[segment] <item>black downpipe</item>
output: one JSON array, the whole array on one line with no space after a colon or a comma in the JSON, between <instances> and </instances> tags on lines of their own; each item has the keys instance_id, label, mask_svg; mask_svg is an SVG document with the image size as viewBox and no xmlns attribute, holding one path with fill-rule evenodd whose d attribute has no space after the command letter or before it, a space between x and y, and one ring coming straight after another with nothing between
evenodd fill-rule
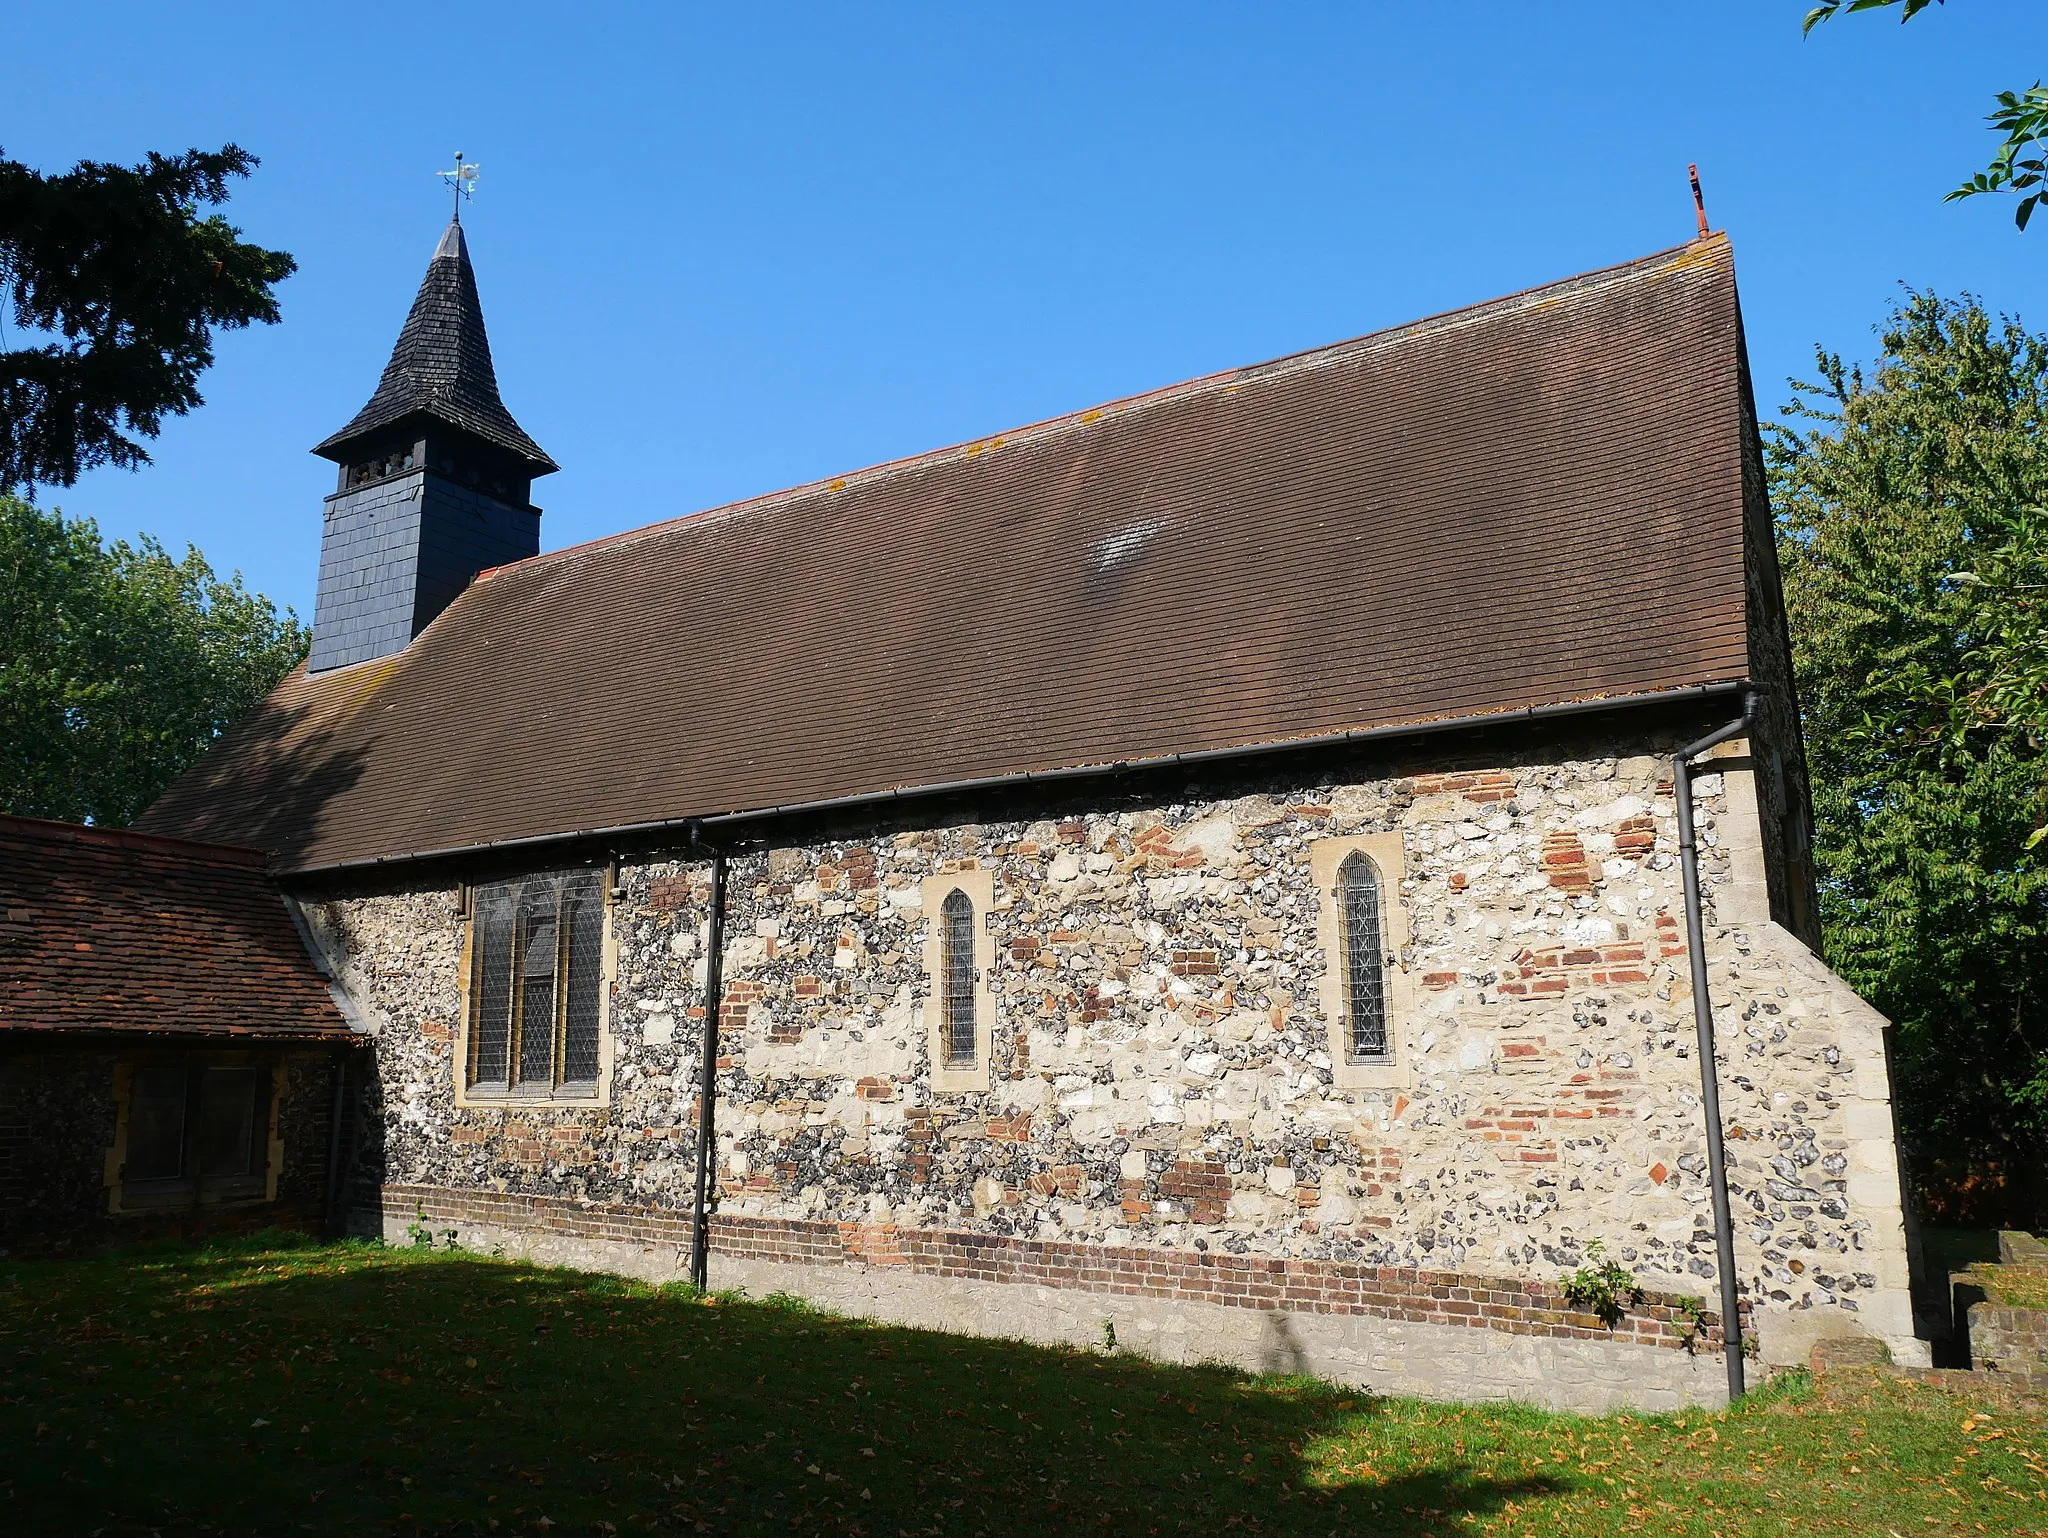
<instances>
[{"instance_id":1,"label":"black downpipe","mask_svg":"<svg viewBox=\"0 0 2048 1538\"><path fill-rule=\"evenodd\" d=\"M339 1237L339 1211L342 1195L341 1153L343 1142L342 1120L345 1103L350 1054L343 1052L335 1054L330 1118L330 1133L327 1159L324 1222L325 1235L330 1238Z\"/></svg>"},{"instance_id":2,"label":"black downpipe","mask_svg":"<svg viewBox=\"0 0 2048 1538\"><path fill-rule=\"evenodd\" d=\"M708 849L712 858L709 906L705 996L698 1105L697 1165L693 1206L691 1281L699 1288L708 1287L708 1225L713 1161L715 1157L714 1114L720 1014L722 1006L722 962L727 856L722 848L702 844L699 828L691 827L691 845Z\"/></svg>"},{"instance_id":3,"label":"black downpipe","mask_svg":"<svg viewBox=\"0 0 2048 1538\"><path fill-rule=\"evenodd\" d=\"M1715 1041L1704 940L1702 907L1692 790L1693 760L1721 742L1746 734L1750 728L1754 697L1745 694L1742 717L1678 751L1674 762L1674 782L1696 1030L1707 1141L1710 1190L1715 1223L1728 1395L1732 1404L1745 1393L1743 1348L1723 1126L1719 1102Z\"/></svg>"}]
</instances>

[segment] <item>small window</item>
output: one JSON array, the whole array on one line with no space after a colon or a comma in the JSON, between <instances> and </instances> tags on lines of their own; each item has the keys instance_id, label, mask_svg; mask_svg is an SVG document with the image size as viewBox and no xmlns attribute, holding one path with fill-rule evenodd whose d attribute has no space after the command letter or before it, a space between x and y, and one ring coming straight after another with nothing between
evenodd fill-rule
<instances>
[{"instance_id":1,"label":"small window","mask_svg":"<svg viewBox=\"0 0 2048 1538\"><path fill-rule=\"evenodd\" d=\"M181 1179L183 1173L187 1102L187 1069L182 1065L149 1065L136 1068L131 1084L124 1179L127 1183Z\"/></svg>"},{"instance_id":2,"label":"small window","mask_svg":"<svg viewBox=\"0 0 2048 1538\"><path fill-rule=\"evenodd\" d=\"M1381 911L1381 889L1378 872L1364 852L1352 852L1340 867L1337 896L1340 910L1344 996L1343 1027L1346 1057L1352 1063L1379 1063L1388 1059L1384 932Z\"/></svg>"},{"instance_id":3,"label":"small window","mask_svg":"<svg viewBox=\"0 0 2048 1538\"><path fill-rule=\"evenodd\" d=\"M152 1058L135 1065L128 1083L125 1135L120 1166L120 1206L129 1210L260 1199L267 1194L270 1073L268 1066Z\"/></svg>"},{"instance_id":4,"label":"small window","mask_svg":"<svg viewBox=\"0 0 2048 1538\"><path fill-rule=\"evenodd\" d=\"M605 886L601 871L552 873L477 887L473 896L466 1087L474 1093L536 1098L594 1098L598 1092L604 972Z\"/></svg>"},{"instance_id":5,"label":"small window","mask_svg":"<svg viewBox=\"0 0 2048 1538\"><path fill-rule=\"evenodd\" d=\"M931 1088L940 1094L978 1092L990 1090L995 1019L996 905L992 871L972 867L928 876L920 893L925 917L925 991L922 1011L928 1044Z\"/></svg>"},{"instance_id":6,"label":"small window","mask_svg":"<svg viewBox=\"0 0 2048 1538\"><path fill-rule=\"evenodd\" d=\"M1328 837L1313 841L1307 848L1312 877L1318 893L1317 946L1322 962L1317 985L1322 1016L1326 1024L1331 1077L1334 1089L1352 1091L1399 1086L1410 1082L1399 1034L1411 1004L1405 960L1410 934L1403 901L1405 859L1403 833L1391 831Z\"/></svg>"},{"instance_id":7,"label":"small window","mask_svg":"<svg viewBox=\"0 0 2048 1538\"><path fill-rule=\"evenodd\" d=\"M946 1064L949 1069L968 1069L975 1066L977 1057L975 939L974 904L965 891L955 888L942 903L941 970L943 989L941 997Z\"/></svg>"}]
</instances>

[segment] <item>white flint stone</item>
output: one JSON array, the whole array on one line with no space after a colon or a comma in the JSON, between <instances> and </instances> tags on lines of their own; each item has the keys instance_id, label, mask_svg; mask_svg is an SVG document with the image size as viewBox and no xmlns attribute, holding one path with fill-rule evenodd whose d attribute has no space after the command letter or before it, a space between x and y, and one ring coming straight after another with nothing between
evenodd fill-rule
<instances>
[{"instance_id":1,"label":"white flint stone","mask_svg":"<svg viewBox=\"0 0 2048 1538\"><path fill-rule=\"evenodd\" d=\"M850 861L845 843L776 851L772 889L756 856L736 856L725 977L751 1004L720 1085L723 1167L775 1175L731 1201L760 1216L874 1220L1156 1247L1173 1228L1123 1222L1121 1180L1186 1209L1151 1183L1163 1163L1218 1160L1241 1187L1208 1241L1237 1253L1552 1276L1544 1254L1600 1236L1642 1276L1708 1292L1686 1267L1706 1182L1671 1155L1696 1146L1698 1106L1683 958L1660 953L1682 934L1682 897L1669 847L1668 755L1516 765L1512 806L1388 781L1336 786L1276 785L1254 797L1072 815L1072 820L907 829L872 844L881 887L827 894L797 875ZM688 1187L694 1060L674 1042L704 998L700 908L634 910L654 883L678 891L706 868L658 861L627 869L609 948L616 965L609 1117L593 1119L587 1148L547 1152L560 1177L516 1162L500 1143L452 1145L453 1049L420 1025L460 1017L462 932L453 888L307 903L310 925L335 952L344 986L389 1023L379 1047L389 1168L410 1178L632 1204ZM1880 1021L1792 937L1747 911L1707 936L1723 1049L1722 1091L1742 1185L1780 1179L1768 1159L1811 1147L1839 1163L1793 1171L1827 1200L1744 1203L1737 1255L1748 1285L1761 1286L1761 1245L1815 1238L1830 1276L1879 1275L1880 1287L1842 1292L1851 1324L1906 1318L1897 1181ZM1354 1084L1330 1037L1328 969L1310 863L1320 839L1405 830L1406 859L1386 894L1405 964L1389 972L1389 1018L1404 1048L1395 1067ZM971 864L994 871L1002 933L985 983L995 1004L987 1088L933 1086L919 874ZM1761 884L1747 770L1698 781L1710 897ZM1607 1065L1613 1115L1550 1122L1490 1144L1466 1124L1579 1106L1592 1063ZM1555 887L1540 855L1560 832L1577 840L1605 880L1590 896ZM1624 983L1555 951L1642 944L1651 981ZM1134 839L1159 826L1204 860L1199 871L1150 866ZM1612 847L1616 828L1653 813L1667 850L1627 859ZM1320 1204L1297 1211L1288 1162L1339 1157L1315 1175ZM1220 975L1170 976L1174 952L1214 951ZM1830 1310L1809 1266L1785 1308ZM1034 1175L1082 1164L1083 1187L1048 1193ZM931 1166L912 1187L905 1166L921 1150ZM1035 958L1010 952L1016 935L1040 939ZM1077 933L1051 967L1053 929ZM1524 1162L1534 1146L1554 1146L1559 1162Z\"/></svg>"}]
</instances>

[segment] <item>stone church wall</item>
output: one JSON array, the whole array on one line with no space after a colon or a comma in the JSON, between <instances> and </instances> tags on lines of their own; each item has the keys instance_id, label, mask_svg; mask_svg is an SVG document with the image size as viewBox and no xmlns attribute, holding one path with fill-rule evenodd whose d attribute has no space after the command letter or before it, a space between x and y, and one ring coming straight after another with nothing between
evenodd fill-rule
<instances>
[{"instance_id":1,"label":"stone church wall","mask_svg":"<svg viewBox=\"0 0 2048 1538\"><path fill-rule=\"evenodd\" d=\"M717 1110L718 1207L711 1274L888 1317L1039 1338L1099 1340L1104 1322L1146 1350L1319 1370L1369 1386L1445 1394L1505 1394L1573 1406L1712 1400L1721 1374L1681 1300L1717 1294L1667 743L1667 751L1491 763L1346 783L1276 780L1241 795L754 851L732 860ZM460 892L454 887L308 899L308 912L380 1032L372 1146L357 1199L362 1221L399 1233L418 1209L513 1252L664 1276L686 1274L709 866L649 859L620 867L612 914L611 1081L604 1106L457 1107L453 1090L462 998ZM1723 771L1697 782L1740 1270L1766 1360L1797 1360L1814 1335L1866 1331L1915 1356L1881 1021L1770 916L1753 777L1734 743ZM1400 836L1396 1068L1378 1083L1339 1086L1325 1017L1314 848L1325 838ZM987 1090L935 1091L926 1028L925 879L962 868L988 873L994 1025ZM1613 1333L1565 1306L1553 1285L1596 1241L1641 1278L1649 1296Z\"/></svg>"}]
</instances>

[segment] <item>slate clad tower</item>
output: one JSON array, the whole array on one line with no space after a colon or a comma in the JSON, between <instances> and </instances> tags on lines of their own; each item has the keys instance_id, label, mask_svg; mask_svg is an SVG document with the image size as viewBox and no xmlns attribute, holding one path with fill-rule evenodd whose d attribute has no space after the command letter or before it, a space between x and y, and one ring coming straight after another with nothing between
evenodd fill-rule
<instances>
[{"instance_id":1,"label":"slate clad tower","mask_svg":"<svg viewBox=\"0 0 2048 1538\"><path fill-rule=\"evenodd\" d=\"M485 568L537 554L540 510L529 502L531 481L559 468L520 427L501 402L466 241L458 221L445 231L375 393L354 419L312 451L340 465L337 491L327 498L309 671L316 672L394 654L407 646Z\"/></svg>"}]
</instances>

